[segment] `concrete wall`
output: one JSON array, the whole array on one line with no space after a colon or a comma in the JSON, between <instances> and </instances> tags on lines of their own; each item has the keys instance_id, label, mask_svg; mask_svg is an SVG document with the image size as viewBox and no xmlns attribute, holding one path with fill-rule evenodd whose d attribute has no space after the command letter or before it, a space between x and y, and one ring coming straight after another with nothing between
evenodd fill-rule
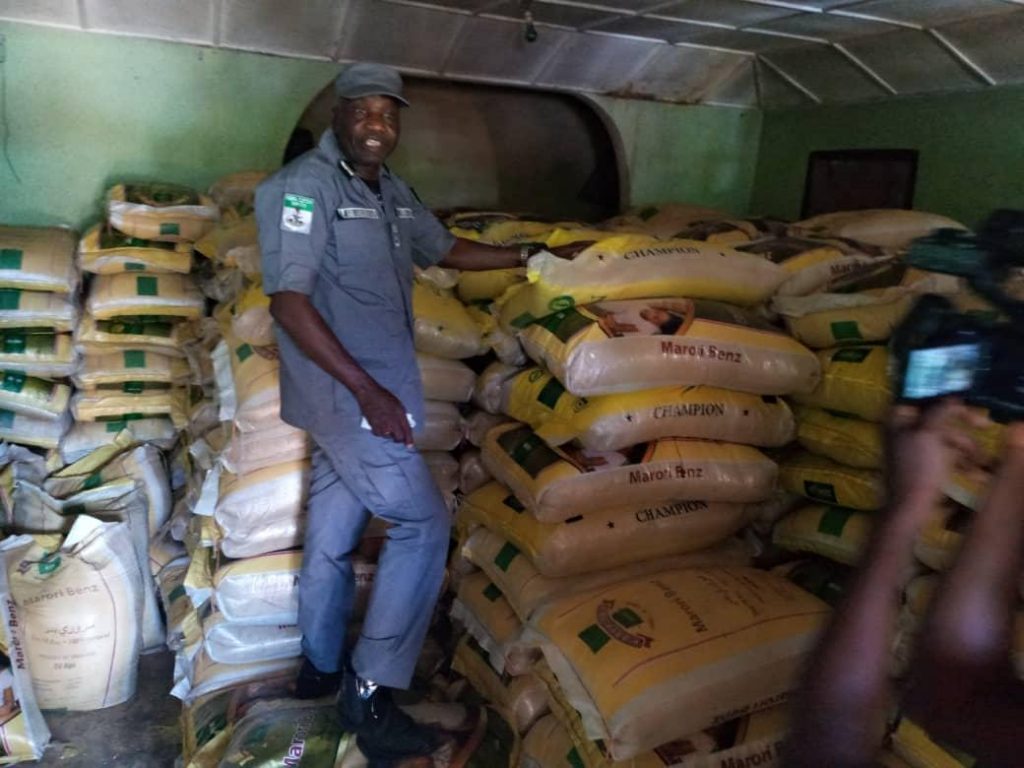
<instances>
[{"instance_id":1,"label":"concrete wall","mask_svg":"<svg viewBox=\"0 0 1024 768\"><path fill-rule=\"evenodd\" d=\"M10 129L9 154L18 179L0 156L0 223L82 225L100 216L102 191L116 179L157 179L204 188L217 177L235 170L276 167L292 128L316 94L330 82L338 67L328 63L0 22L0 33L6 37L6 61L1 65L7 84L6 116ZM750 196L761 116L756 112L597 98L625 160L625 202L642 204L664 200L686 200L744 211ZM417 186L420 168L409 166L409 180Z\"/></svg>"},{"instance_id":2,"label":"concrete wall","mask_svg":"<svg viewBox=\"0 0 1024 768\"><path fill-rule=\"evenodd\" d=\"M866 148L913 149L920 151L914 208L947 215L973 226L995 207L1024 207L1024 130L1024 88L999 87L978 92L903 99L871 105L805 108L765 113L752 209L789 218L800 216L808 153L817 150Z\"/></svg>"}]
</instances>

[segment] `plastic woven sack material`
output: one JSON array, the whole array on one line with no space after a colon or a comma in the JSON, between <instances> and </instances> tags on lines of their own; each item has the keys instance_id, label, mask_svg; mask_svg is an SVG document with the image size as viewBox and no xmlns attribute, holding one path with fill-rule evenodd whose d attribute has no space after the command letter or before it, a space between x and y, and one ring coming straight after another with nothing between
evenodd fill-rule
<instances>
[{"instance_id":1,"label":"plastic woven sack material","mask_svg":"<svg viewBox=\"0 0 1024 768\"><path fill-rule=\"evenodd\" d=\"M460 456L459 463L458 490L463 494L469 494L475 492L493 479L490 473L483 464L482 458L478 450L464 450Z\"/></svg>"},{"instance_id":2,"label":"plastic woven sack material","mask_svg":"<svg viewBox=\"0 0 1024 768\"><path fill-rule=\"evenodd\" d=\"M883 495L882 475L879 471L844 466L830 459L803 451L799 451L786 457L779 465L779 484L782 489L805 497L817 502L864 511L873 511L882 507Z\"/></svg>"},{"instance_id":3,"label":"plastic woven sack material","mask_svg":"<svg viewBox=\"0 0 1024 768\"><path fill-rule=\"evenodd\" d=\"M782 268L758 256L690 240L659 241L651 237L623 235L603 240L586 248L570 260L543 251L531 257L528 264L529 285L510 290L501 300L501 325L506 328L522 328L553 313L599 301L638 299L656 296L707 299L748 306L760 303L771 297L786 275Z\"/></svg>"},{"instance_id":4,"label":"plastic woven sack material","mask_svg":"<svg viewBox=\"0 0 1024 768\"><path fill-rule=\"evenodd\" d=\"M792 399L802 404L851 416L877 423L883 420L892 398L892 392L889 374L889 353L885 346L864 345L826 350L817 353L821 365L822 373L820 383L810 392L795 394Z\"/></svg>"},{"instance_id":5,"label":"plastic woven sack material","mask_svg":"<svg viewBox=\"0 0 1024 768\"><path fill-rule=\"evenodd\" d=\"M568 595L578 594L667 569L724 565L748 565L751 561L751 551L739 539L733 539L706 550L597 571L580 576L561 578L550 578L542 576L533 565L516 547L497 534L481 527L473 531L464 542L461 552L466 559L484 571L499 588L519 617L525 622L539 606Z\"/></svg>"},{"instance_id":6,"label":"plastic woven sack material","mask_svg":"<svg viewBox=\"0 0 1024 768\"><path fill-rule=\"evenodd\" d=\"M424 423L415 429L415 443L417 448L422 451L453 451L462 440L463 432L463 421L458 409L454 404L446 402L427 400L425 404L424 415Z\"/></svg>"},{"instance_id":7,"label":"plastic woven sack material","mask_svg":"<svg viewBox=\"0 0 1024 768\"><path fill-rule=\"evenodd\" d=\"M449 453L444 451L422 451L421 455L438 488L445 494L451 494L459 488L459 460Z\"/></svg>"},{"instance_id":8,"label":"plastic woven sack material","mask_svg":"<svg viewBox=\"0 0 1024 768\"><path fill-rule=\"evenodd\" d=\"M732 247L742 251L742 246L753 241L758 241L770 236L785 234L788 225L781 220L768 218L751 218L747 219L733 218L714 218L693 222L672 235L672 239L695 240L722 247Z\"/></svg>"},{"instance_id":9,"label":"plastic woven sack material","mask_svg":"<svg viewBox=\"0 0 1024 768\"><path fill-rule=\"evenodd\" d=\"M416 349L421 352L443 358L458 359L484 354L487 348L483 341L481 329L470 316L460 301L448 290L441 289L423 279L418 279L414 282L412 296L414 320L413 326Z\"/></svg>"},{"instance_id":10,"label":"plastic woven sack material","mask_svg":"<svg viewBox=\"0 0 1024 768\"><path fill-rule=\"evenodd\" d=\"M472 403L489 414L501 414L503 394L507 382L523 370L522 366L511 365L500 361L495 361L487 366L477 378L472 397Z\"/></svg>"},{"instance_id":11,"label":"plastic woven sack material","mask_svg":"<svg viewBox=\"0 0 1024 768\"><path fill-rule=\"evenodd\" d=\"M201 627L197 611L184 587L184 580L187 573L188 561L185 557L164 568L157 578L158 592L166 620L166 644L171 651L181 651L188 642L195 642L201 635Z\"/></svg>"},{"instance_id":12,"label":"plastic woven sack material","mask_svg":"<svg viewBox=\"0 0 1024 768\"><path fill-rule=\"evenodd\" d=\"M99 320L86 313L75 333L75 343L83 352L101 354L114 350L130 348L178 357L185 357L184 345L196 337L196 328L192 323L172 322L156 318L124 318L113 320Z\"/></svg>"},{"instance_id":13,"label":"plastic woven sack material","mask_svg":"<svg viewBox=\"0 0 1024 768\"><path fill-rule=\"evenodd\" d=\"M173 389L157 389L150 391L120 391L112 389L100 389L80 390L73 396L71 408L76 421L121 421L134 417L146 417L167 416L177 428L184 428L188 422L188 390L175 388Z\"/></svg>"},{"instance_id":14,"label":"plastic woven sack material","mask_svg":"<svg viewBox=\"0 0 1024 768\"><path fill-rule=\"evenodd\" d=\"M56 419L32 417L6 410L0 410L0 441L50 450L58 448L61 444L71 425L70 413L66 412Z\"/></svg>"},{"instance_id":15,"label":"plastic woven sack material","mask_svg":"<svg viewBox=\"0 0 1024 768\"><path fill-rule=\"evenodd\" d=\"M270 297L265 295L260 284L251 284L232 302L230 311L232 331L239 341L256 346L269 346L276 343L273 328L273 319L270 313Z\"/></svg>"},{"instance_id":16,"label":"plastic woven sack material","mask_svg":"<svg viewBox=\"0 0 1024 768\"><path fill-rule=\"evenodd\" d=\"M244 476L221 474L219 495L214 516L222 534L221 551L230 558L242 558L301 546L304 527L304 507L308 487L309 461L301 461L275 465Z\"/></svg>"},{"instance_id":17,"label":"plastic woven sack material","mask_svg":"<svg viewBox=\"0 0 1024 768\"><path fill-rule=\"evenodd\" d=\"M4 746L4 755L0 757L0 765L12 765L23 761L40 759L50 739L50 732L40 710L33 688L31 665L25 645L25 627L21 612L14 600L7 573L11 564L17 565L34 544L30 536L7 537L0 545L0 599L2 628L0 639L3 654L0 666L0 688L6 713L0 728L0 741Z\"/></svg>"},{"instance_id":18,"label":"plastic woven sack material","mask_svg":"<svg viewBox=\"0 0 1024 768\"><path fill-rule=\"evenodd\" d=\"M528 356L552 373L574 395L587 397L682 385L710 385L756 394L784 394L811 391L818 382L820 370L813 352L745 310L716 302L681 299L650 299L602 302L557 312L524 329L519 336Z\"/></svg>"},{"instance_id":19,"label":"plastic woven sack material","mask_svg":"<svg viewBox=\"0 0 1024 768\"><path fill-rule=\"evenodd\" d=\"M214 227L220 216L220 212L213 200L186 187L163 183L118 184L107 191L107 216L110 224L116 229L127 235L141 239L170 242L194 242Z\"/></svg>"},{"instance_id":20,"label":"plastic woven sack material","mask_svg":"<svg viewBox=\"0 0 1024 768\"><path fill-rule=\"evenodd\" d=\"M142 610L141 577L127 524L107 523L80 515L63 543L54 541L49 548L37 541L25 550L17 562L8 564L7 574L12 597L20 613L24 628L25 648L33 676L33 686L41 709L95 710L122 703L135 695L140 639L139 624ZM66 631L69 626L77 628L76 632Z\"/></svg>"},{"instance_id":21,"label":"plastic woven sack material","mask_svg":"<svg viewBox=\"0 0 1024 768\"><path fill-rule=\"evenodd\" d=\"M676 233L697 222L720 220L729 218L729 214L720 210L683 202L666 202L635 207L621 215L605 221L600 225L602 229L609 231L619 231L643 233L654 237L670 238Z\"/></svg>"},{"instance_id":22,"label":"plastic woven sack material","mask_svg":"<svg viewBox=\"0 0 1024 768\"><path fill-rule=\"evenodd\" d=\"M475 222L464 220L455 224L452 232L458 236L496 246L505 246L523 243L544 241L548 235L556 229L574 226L574 222L547 222L524 219L501 219L496 218L489 220L481 219Z\"/></svg>"},{"instance_id":23,"label":"plastic woven sack material","mask_svg":"<svg viewBox=\"0 0 1024 768\"><path fill-rule=\"evenodd\" d=\"M522 267L516 268L460 272L458 280L457 293L460 300L467 304L475 302L491 301L500 297L511 287L526 281L526 269Z\"/></svg>"},{"instance_id":24,"label":"plastic woven sack material","mask_svg":"<svg viewBox=\"0 0 1024 768\"><path fill-rule=\"evenodd\" d=\"M77 289L79 279L74 257L77 239L76 233L68 229L52 228L10 227L0 225L0 288L8 288L66 294L73 294Z\"/></svg>"},{"instance_id":25,"label":"plastic woven sack material","mask_svg":"<svg viewBox=\"0 0 1024 768\"><path fill-rule=\"evenodd\" d=\"M177 274L129 273L98 275L93 279L86 303L88 313L98 320L111 319L120 317L141 318L147 317L197 319L202 316L205 308L205 301L192 276Z\"/></svg>"},{"instance_id":26,"label":"plastic woven sack material","mask_svg":"<svg viewBox=\"0 0 1024 768\"><path fill-rule=\"evenodd\" d=\"M217 349L214 353L214 367L218 365L217 354L226 354L229 359L231 377L236 407L230 415L224 413L222 408L221 418L233 420L237 429L243 432L253 432L280 424L280 388L279 384L280 364L278 360L269 359L259 354L253 346L234 337L232 333L225 331L224 338L225 350Z\"/></svg>"},{"instance_id":27,"label":"plastic woven sack material","mask_svg":"<svg viewBox=\"0 0 1024 768\"><path fill-rule=\"evenodd\" d=\"M27 376L23 374L3 370L0 374L0 409L40 419L58 420L67 412L72 389L67 385Z\"/></svg>"},{"instance_id":28,"label":"plastic woven sack material","mask_svg":"<svg viewBox=\"0 0 1024 768\"><path fill-rule=\"evenodd\" d=\"M672 502L653 507L638 505L610 508L596 501L591 510L561 523L545 523L533 518L513 493L499 483L492 482L465 498L458 513L460 523L483 525L506 539L529 559L540 573L549 578L567 577L706 549L727 540L746 523L749 515L745 505L691 500Z\"/></svg>"},{"instance_id":29,"label":"plastic woven sack material","mask_svg":"<svg viewBox=\"0 0 1024 768\"><path fill-rule=\"evenodd\" d=\"M334 706L285 699L274 702L259 702L235 724L231 741L218 768L270 768L274 766L286 765L298 755L301 761L294 764L334 768L339 755L344 753L355 739L341 729Z\"/></svg>"},{"instance_id":30,"label":"plastic woven sack material","mask_svg":"<svg viewBox=\"0 0 1024 768\"><path fill-rule=\"evenodd\" d=\"M98 274L114 274L124 272L174 273L187 274L191 269L192 249L189 244L142 240L97 224L85 233L78 245L78 264L83 271Z\"/></svg>"},{"instance_id":31,"label":"plastic woven sack material","mask_svg":"<svg viewBox=\"0 0 1024 768\"><path fill-rule=\"evenodd\" d=\"M784 446L795 437L796 427L792 413L784 401L773 395L755 395L714 387L670 387L604 396L578 397L568 392L555 377L535 366L520 373L503 386L503 411L514 419L530 424L545 441L554 447L575 440L586 449L600 451L619 450L635 444L668 437L690 437L770 447Z\"/></svg>"},{"instance_id":32,"label":"plastic woven sack material","mask_svg":"<svg viewBox=\"0 0 1024 768\"><path fill-rule=\"evenodd\" d=\"M824 214L797 222L790 226L790 233L798 236L839 237L887 248L900 249L908 247L913 240L926 236L939 229L949 229L966 230L965 226L954 220L940 215L919 211L896 209L871 209L865 210L839 212Z\"/></svg>"},{"instance_id":33,"label":"plastic woven sack material","mask_svg":"<svg viewBox=\"0 0 1024 768\"><path fill-rule=\"evenodd\" d=\"M228 472L238 475L245 475L273 465L302 460L311 456L312 443L307 433L282 422L277 425L250 432L233 429L230 438L219 455L220 462Z\"/></svg>"},{"instance_id":34,"label":"plastic woven sack material","mask_svg":"<svg viewBox=\"0 0 1024 768\"><path fill-rule=\"evenodd\" d=\"M456 647L452 662L452 669L467 679L472 687L497 710L506 721L520 734L525 733L535 721L548 712L546 688L533 674L514 676L496 673L490 665L488 654L474 639L467 635L461 639Z\"/></svg>"},{"instance_id":35,"label":"plastic woven sack material","mask_svg":"<svg viewBox=\"0 0 1024 768\"><path fill-rule=\"evenodd\" d=\"M772 543L786 550L817 554L834 561L849 565L857 565L866 547L874 521L870 513L825 505L810 505L801 508L789 514L776 523L772 535Z\"/></svg>"},{"instance_id":36,"label":"plastic woven sack material","mask_svg":"<svg viewBox=\"0 0 1024 768\"><path fill-rule=\"evenodd\" d=\"M119 388L132 383L150 384L183 385L190 382L191 371L186 359L144 350L127 348L113 349L109 352L84 355L81 366L72 379L76 386L83 389L92 389L114 387Z\"/></svg>"},{"instance_id":37,"label":"plastic woven sack material","mask_svg":"<svg viewBox=\"0 0 1024 768\"><path fill-rule=\"evenodd\" d=\"M30 291L14 288L0 288L0 329L16 329L35 328L63 332L71 331L77 323L79 316L79 309L73 297L63 294L38 291Z\"/></svg>"},{"instance_id":38,"label":"plastic woven sack material","mask_svg":"<svg viewBox=\"0 0 1024 768\"><path fill-rule=\"evenodd\" d=\"M797 676L831 610L824 603L778 576L748 568L698 568L667 571L550 603L532 617L526 639L534 632L568 702L581 714L587 737L604 741L612 757L621 761L741 715L778 705L797 684Z\"/></svg>"},{"instance_id":39,"label":"plastic woven sack material","mask_svg":"<svg viewBox=\"0 0 1024 768\"><path fill-rule=\"evenodd\" d=\"M498 322L494 302L486 305L479 304L467 305L465 310L482 331L484 344L493 352L500 362L510 365L523 366L527 364L525 353L515 336L501 327Z\"/></svg>"},{"instance_id":40,"label":"plastic woven sack material","mask_svg":"<svg viewBox=\"0 0 1024 768\"><path fill-rule=\"evenodd\" d=\"M684 499L698 499L717 502L756 502L767 498L773 490L778 470L775 464L756 448L729 443L671 438L634 446L622 451L598 452L567 446L552 448L526 426L514 424L493 429L487 436L482 451L484 463L494 477L511 489L530 512L542 522L555 523L592 512L595 498L607 508L654 506Z\"/></svg>"},{"instance_id":41,"label":"plastic woven sack material","mask_svg":"<svg viewBox=\"0 0 1024 768\"><path fill-rule=\"evenodd\" d=\"M211 186L208 191L210 198L221 208L247 208L251 210L253 206L256 187L270 174L266 170L247 170L232 173L219 178Z\"/></svg>"},{"instance_id":42,"label":"plastic woven sack material","mask_svg":"<svg viewBox=\"0 0 1024 768\"><path fill-rule=\"evenodd\" d=\"M120 432L127 431L134 441L150 443L162 450L170 450L177 441L178 433L171 421L165 417L137 418L126 418L120 420L97 422L78 422L73 425L60 443L59 448L61 459L65 464L71 464L99 448L110 443Z\"/></svg>"},{"instance_id":43,"label":"plastic woven sack material","mask_svg":"<svg viewBox=\"0 0 1024 768\"><path fill-rule=\"evenodd\" d=\"M188 666L187 675L177 681L170 694L180 699L188 706L199 698L243 684L253 683L280 675L288 675L293 681L300 665L298 659L282 659L266 662L235 664L219 664L211 660L201 647Z\"/></svg>"},{"instance_id":44,"label":"plastic woven sack material","mask_svg":"<svg viewBox=\"0 0 1024 768\"><path fill-rule=\"evenodd\" d=\"M459 361L417 354L417 363L421 377L425 399L457 403L466 403L471 399L477 375L467 366Z\"/></svg>"},{"instance_id":45,"label":"plastic woven sack material","mask_svg":"<svg viewBox=\"0 0 1024 768\"><path fill-rule=\"evenodd\" d=\"M70 335L41 329L2 329L0 333L0 370L15 372L30 376L45 378L60 378L70 376L76 368L78 361L72 345Z\"/></svg>"},{"instance_id":46,"label":"plastic woven sack material","mask_svg":"<svg viewBox=\"0 0 1024 768\"><path fill-rule=\"evenodd\" d=\"M482 648L487 651L492 668L499 674L507 673L512 676L528 674L541 655L538 650L520 642L523 626L520 620L497 586L480 570L461 579L457 589L457 596L452 605L451 615L462 624Z\"/></svg>"},{"instance_id":47,"label":"plastic woven sack material","mask_svg":"<svg viewBox=\"0 0 1024 768\"><path fill-rule=\"evenodd\" d=\"M194 250L222 267L232 268L239 266L231 254L237 249L258 246L258 230L254 214L238 219L225 219L194 243Z\"/></svg>"},{"instance_id":48,"label":"plastic woven sack material","mask_svg":"<svg viewBox=\"0 0 1024 768\"><path fill-rule=\"evenodd\" d=\"M302 633L296 625L247 625L227 621L213 605L209 603L200 609L200 620L202 624L204 651L214 663L225 664L259 663L299 657L302 653L301 645Z\"/></svg>"},{"instance_id":49,"label":"plastic woven sack material","mask_svg":"<svg viewBox=\"0 0 1024 768\"><path fill-rule=\"evenodd\" d=\"M827 411L805 407L797 407L798 439L801 446L813 453L824 456L845 465L867 469L881 469L884 459L882 428L878 424L860 419L833 414Z\"/></svg>"}]
</instances>

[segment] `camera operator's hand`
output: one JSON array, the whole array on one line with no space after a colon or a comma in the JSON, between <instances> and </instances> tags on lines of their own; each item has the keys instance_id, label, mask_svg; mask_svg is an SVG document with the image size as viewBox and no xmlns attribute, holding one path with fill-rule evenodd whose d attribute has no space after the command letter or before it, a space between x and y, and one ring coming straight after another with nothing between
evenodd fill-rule
<instances>
[{"instance_id":1,"label":"camera operator's hand","mask_svg":"<svg viewBox=\"0 0 1024 768\"><path fill-rule=\"evenodd\" d=\"M947 480L957 465L975 463L982 459L981 451L968 432L968 428L985 425L986 418L955 399L946 399L925 408L904 404L894 406L889 416L887 428L888 504L890 509L913 509L928 512L940 496L942 484Z\"/></svg>"}]
</instances>

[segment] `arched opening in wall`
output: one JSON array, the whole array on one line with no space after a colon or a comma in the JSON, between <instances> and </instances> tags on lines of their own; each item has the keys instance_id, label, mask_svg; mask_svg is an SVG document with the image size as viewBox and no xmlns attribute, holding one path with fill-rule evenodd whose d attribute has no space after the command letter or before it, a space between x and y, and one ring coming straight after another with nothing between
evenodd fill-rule
<instances>
[{"instance_id":1,"label":"arched opening in wall","mask_svg":"<svg viewBox=\"0 0 1024 768\"><path fill-rule=\"evenodd\" d=\"M536 92L515 88L446 82L406 77L405 94L412 106L402 112L402 138L388 164L413 187L425 204L435 209L472 208L521 212L552 219L600 220L618 212L620 201L619 167L614 142L601 118L589 104L569 95ZM285 154L289 158L311 147L330 125L334 96L329 85L311 103L300 119Z\"/></svg>"}]
</instances>

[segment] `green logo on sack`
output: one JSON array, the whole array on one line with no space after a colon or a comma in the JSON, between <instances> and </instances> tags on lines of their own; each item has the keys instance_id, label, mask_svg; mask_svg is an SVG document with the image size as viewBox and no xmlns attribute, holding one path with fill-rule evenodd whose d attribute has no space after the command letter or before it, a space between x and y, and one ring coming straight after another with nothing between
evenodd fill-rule
<instances>
[{"instance_id":1,"label":"green logo on sack","mask_svg":"<svg viewBox=\"0 0 1024 768\"><path fill-rule=\"evenodd\" d=\"M2 381L0 381L0 389L10 392L19 393L23 390L26 380L25 374L18 372L13 372L9 371L2 374Z\"/></svg>"},{"instance_id":2,"label":"green logo on sack","mask_svg":"<svg viewBox=\"0 0 1024 768\"><path fill-rule=\"evenodd\" d=\"M127 262L123 265L126 271L146 271L146 265L142 263L136 262Z\"/></svg>"},{"instance_id":3,"label":"green logo on sack","mask_svg":"<svg viewBox=\"0 0 1024 768\"><path fill-rule=\"evenodd\" d=\"M0 429L12 429L16 418L16 414L10 410L0 409Z\"/></svg>"},{"instance_id":4,"label":"green logo on sack","mask_svg":"<svg viewBox=\"0 0 1024 768\"><path fill-rule=\"evenodd\" d=\"M855 321L835 321L830 326L833 337L836 341L847 341L849 340L862 341L863 337L859 328L859 324Z\"/></svg>"},{"instance_id":5,"label":"green logo on sack","mask_svg":"<svg viewBox=\"0 0 1024 768\"><path fill-rule=\"evenodd\" d=\"M161 236L168 235L180 235L180 225L177 223L172 223L168 222L166 223L161 223L159 230Z\"/></svg>"},{"instance_id":6,"label":"green logo on sack","mask_svg":"<svg viewBox=\"0 0 1024 768\"><path fill-rule=\"evenodd\" d=\"M854 510L842 508L830 508L823 513L818 525L818 531L823 534L838 538L842 536L845 526L850 519L855 514Z\"/></svg>"},{"instance_id":7,"label":"green logo on sack","mask_svg":"<svg viewBox=\"0 0 1024 768\"><path fill-rule=\"evenodd\" d=\"M158 289L158 279L154 276L138 276L136 279L136 290L138 296L157 296L159 292Z\"/></svg>"},{"instance_id":8,"label":"green logo on sack","mask_svg":"<svg viewBox=\"0 0 1024 768\"><path fill-rule=\"evenodd\" d=\"M27 337L25 331L9 331L3 335L3 352L7 354L21 354L25 352L27 343Z\"/></svg>"},{"instance_id":9,"label":"green logo on sack","mask_svg":"<svg viewBox=\"0 0 1024 768\"><path fill-rule=\"evenodd\" d=\"M520 550L510 543L506 543L495 557L494 562L497 567L506 572L514 559L520 554Z\"/></svg>"},{"instance_id":10,"label":"green logo on sack","mask_svg":"<svg viewBox=\"0 0 1024 768\"><path fill-rule=\"evenodd\" d=\"M0 310L18 310L20 306L20 300L22 292L20 289L5 288L0 290Z\"/></svg>"},{"instance_id":11,"label":"green logo on sack","mask_svg":"<svg viewBox=\"0 0 1024 768\"><path fill-rule=\"evenodd\" d=\"M245 343L236 348L236 356L241 363L251 357L254 351L252 347L249 343Z\"/></svg>"},{"instance_id":12,"label":"green logo on sack","mask_svg":"<svg viewBox=\"0 0 1024 768\"><path fill-rule=\"evenodd\" d=\"M553 313L571 309L575 306L575 301L572 296L564 295L552 299L549 303L549 307Z\"/></svg>"},{"instance_id":13,"label":"green logo on sack","mask_svg":"<svg viewBox=\"0 0 1024 768\"><path fill-rule=\"evenodd\" d=\"M873 347L854 347L841 349L837 351L832 355L831 360L834 362L861 363L865 361L872 351Z\"/></svg>"},{"instance_id":14,"label":"green logo on sack","mask_svg":"<svg viewBox=\"0 0 1024 768\"><path fill-rule=\"evenodd\" d=\"M20 249L5 248L0 250L0 269L5 270L21 270L23 258L23 251Z\"/></svg>"},{"instance_id":15,"label":"green logo on sack","mask_svg":"<svg viewBox=\"0 0 1024 768\"><path fill-rule=\"evenodd\" d=\"M100 486L103 482L101 472L97 470L86 478L83 484L83 490L90 490Z\"/></svg>"},{"instance_id":16,"label":"green logo on sack","mask_svg":"<svg viewBox=\"0 0 1024 768\"><path fill-rule=\"evenodd\" d=\"M46 556L38 563L37 568L40 575L46 575L54 572L61 566L61 558L59 554L55 553Z\"/></svg>"},{"instance_id":17,"label":"green logo on sack","mask_svg":"<svg viewBox=\"0 0 1024 768\"><path fill-rule=\"evenodd\" d=\"M146 353L142 350L126 350L123 354L123 359L124 367L129 368L146 368Z\"/></svg>"},{"instance_id":18,"label":"green logo on sack","mask_svg":"<svg viewBox=\"0 0 1024 768\"><path fill-rule=\"evenodd\" d=\"M491 602L495 602L503 596L499 588L492 583L489 583L482 593L487 600Z\"/></svg>"}]
</instances>

